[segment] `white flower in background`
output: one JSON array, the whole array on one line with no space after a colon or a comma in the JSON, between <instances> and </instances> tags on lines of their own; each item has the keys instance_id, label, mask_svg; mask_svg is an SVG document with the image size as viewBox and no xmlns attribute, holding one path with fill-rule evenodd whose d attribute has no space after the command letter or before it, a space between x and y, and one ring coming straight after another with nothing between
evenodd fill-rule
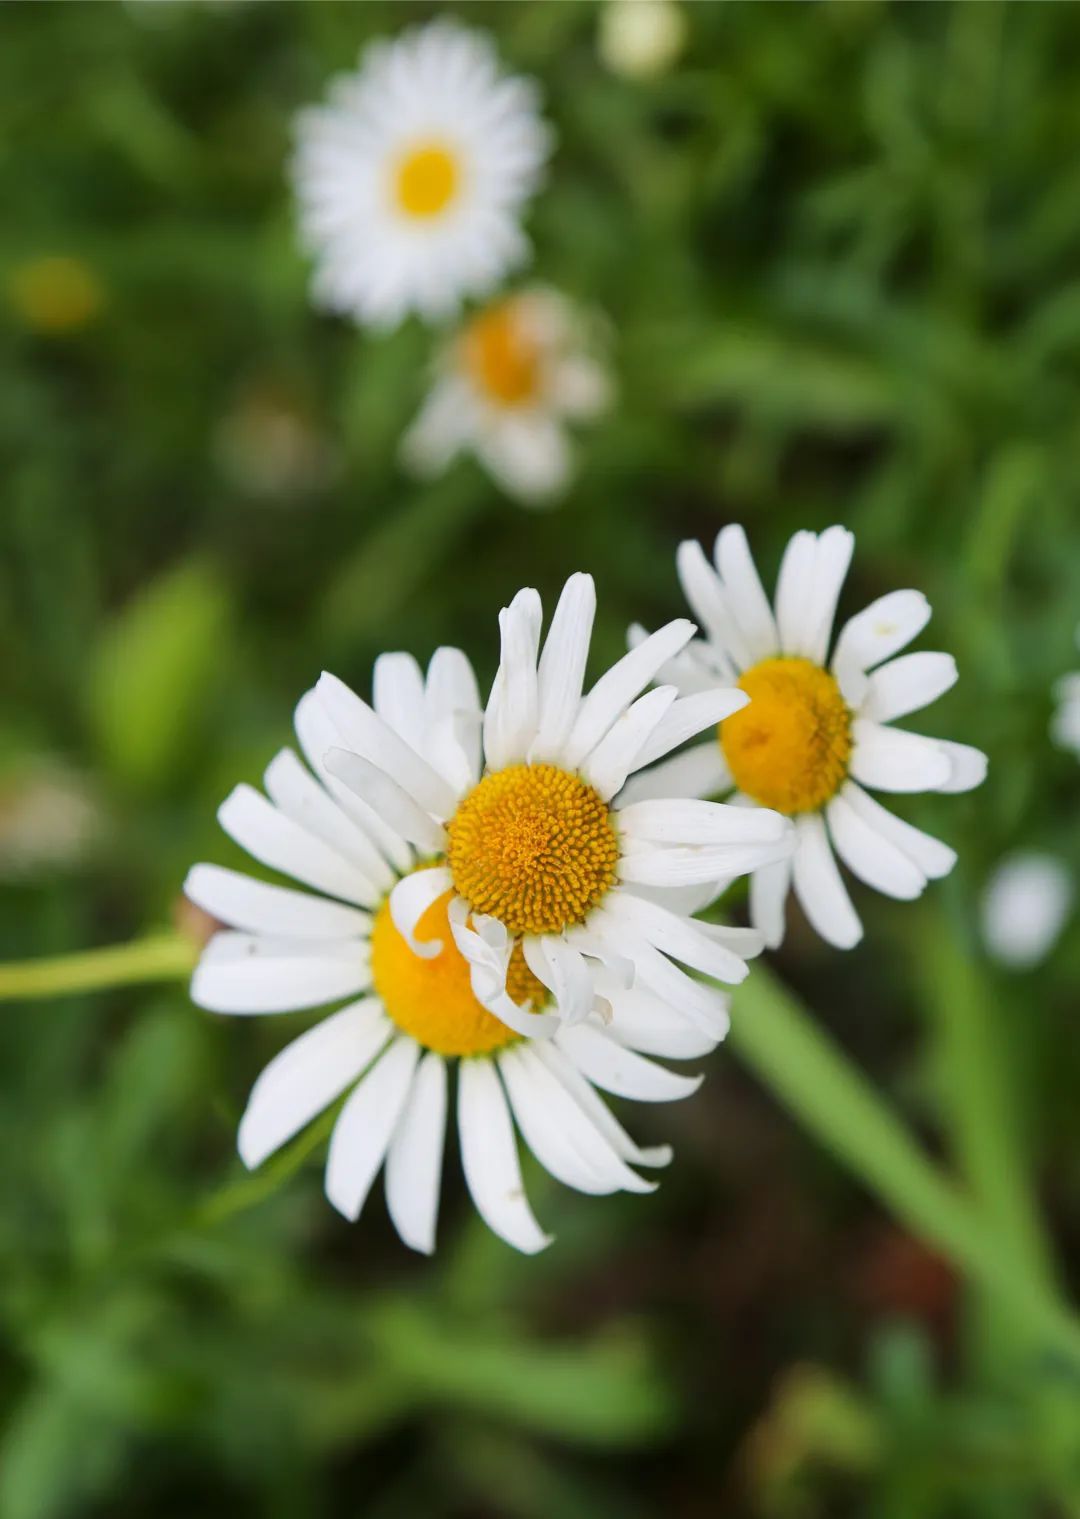
<instances>
[{"instance_id":1,"label":"white flower in background","mask_svg":"<svg viewBox=\"0 0 1080 1519\"><path fill-rule=\"evenodd\" d=\"M1052 721L1051 734L1055 743L1080 757L1080 672L1071 672L1060 679L1055 685L1054 694L1058 704ZM1077 628L1077 641L1080 645L1080 628Z\"/></svg>"},{"instance_id":2,"label":"white flower in background","mask_svg":"<svg viewBox=\"0 0 1080 1519\"><path fill-rule=\"evenodd\" d=\"M988 883L981 902L982 935L988 950L999 961L1018 969L1030 967L1045 959L1056 943L1070 913L1074 897L1074 885L1069 870L1058 860L1045 854L1024 851L1012 854L1001 862Z\"/></svg>"},{"instance_id":3,"label":"white flower in background","mask_svg":"<svg viewBox=\"0 0 1080 1519\"><path fill-rule=\"evenodd\" d=\"M684 47L687 31L685 14L676 0L607 0L600 14L598 44L601 59L612 72L631 78L646 78L662 73L674 63Z\"/></svg>"},{"instance_id":4,"label":"white flower in background","mask_svg":"<svg viewBox=\"0 0 1080 1519\"><path fill-rule=\"evenodd\" d=\"M635 799L674 792L708 797L733 791L742 806L772 808L794 819L797 841L794 857L761 867L751 875L750 917L771 948L782 942L788 888L793 889L811 925L830 944L847 949L863 934L833 853L863 882L898 899L916 898L929 880L948 874L956 860L954 850L891 814L863 788L887 792L961 792L981 784L987 757L970 746L922 736L891 725L932 702L956 681L955 660L945 653L918 652L893 658L923 629L931 614L923 594L907 589L884 595L844 625L829 654L836 606L852 555L853 535L841 527L794 534L783 556L773 608L764 592L742 527L731 525L717 535L713 569L697 541L681 543L676 561L683 589L706 634L660 671L659 678L676 683L686 700L727 686L734 677L752 701L724 722L716 736L630 783Z\"/></svg>"},{"instance_id":5,"label":"white flower in background","mask_svg":"<svg viewBox=\"0 0 1080 1519\"><path fill-rule=\"evenodd\" d=\"M665 1165L671 1151L636 1147L595 1089L647 1102L680 1099L696 1089L700 1078L677 1075L647 1057L693 1058L710 1051L726 1029L726 1001L717 989L690 980L668 955L728 980L740 980L761 939L750 931L691 924L674 911L614 885L620 842L598 790L614 789L628 750L657 726L642 719L665 708L671 738L687 730L688 710L651 696L621 718L624 743L598 741L656 665L648 651L583 702L576 697L591 611L591 586L578 576L561 606L551 662L521 685L514 678L529 630L520 598L505 619L511 651L487 718L490 745L509 765L478 784L482 717L474 674L461 651L440 648L424 676L407 654L384 655L375 665L374 709L328 677L296 707L296 731L310 769L288 748L265 771L266 795L240 785L219 809L222 827L259 862L313 889L302 892L207 864L193 867L184 888L191 901L231 928L211 940L192 978L193 1001L221 1014L273 1014L346 1003L284 1048L257 1080L241 1123L238 1149L254 1168L347 1091L330 1143L325 1190L334 1207L355 1220L383 1163L388 1210L403 1241L421 1251L434 1246L448 1103L448 1067L457 1066L457 1124L466 1181L480 1215L508 1243L529 1253L547 1244L524 1195L513 1126L552 1176L588 1194L653 1189L633 1168ZM784 823L736 818L735 842L720 843L725 809L692 802L636 811L632 859L645 881L686 850L665 848L680 805L711 821L716 844L704 850L737 868L765 851L738 839L779 836ZM577 949L559 935L514 937L495 919L469 914L443 864L449 846L456 869L537 929L604 897ZM514 735L542 736L544 755L565 748L572 727L591 781L544 763L515 762ZM336 747L351 741L385 768ZM636 984L625 952L639 948ZM498 1017L476 1000L480 982ZM450 831L434 820L442 811L451 815ZM708 704L722 712L740 698Z\"/></svg>"},{"instance_id":6,"label":"white flower in background","mask_svg":"<svg viewBox=\"0 0 1080 1519\"><path fill-rule=\"evenodd\" d=\"M610 403L611 387L607 370L593 354L587 319L557 292L537 287L497 301L471 319L442 354L435 383L403 444L404 461L417 473L431 475L442 471L458 452L470 451L509 494L528 504L540 504L558 495L568 485L572 464L566 424L597 417Z\"/></svg>"},{"instance_id":7,"label":"white flower in background","mask_svg":"<svg viewBox=\"0 0 1080 1519\"><path fill-rule=\"evenodd\" d=\"M537 89L531 81L502 75L490 38L448 19L440 19L365 50L358 71L333 81L327 104L300 113L292 171L299 203L302 238L315 259L314 296L321 305L379 327L393 326L412 310L431 321L453 315L464 296L483 295L526 259L530 248L519 223L523 208L537 186L551 147L551 134L539 114Z\"/></svg>"}]
</instances>

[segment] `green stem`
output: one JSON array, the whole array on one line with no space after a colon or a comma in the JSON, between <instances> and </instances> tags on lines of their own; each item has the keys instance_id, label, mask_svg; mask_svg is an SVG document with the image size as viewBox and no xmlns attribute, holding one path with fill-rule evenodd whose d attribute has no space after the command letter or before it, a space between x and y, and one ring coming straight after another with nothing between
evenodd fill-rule
<instances>
[{"instance_id":1,"label":"green stem","mask_svg":"<svg viewBox=\"0 0 1080 1519\"><path fill-rule=\"evenodd\" d=\"M176 933L162 933L126 944L101 948L63 956L0 965L0 1002L70 995L151 981L180 979L191 972L197 952L190 941Z\"/></svg>"},{"instance_id":2,"label":"green stem","mask_svg":"<svg viewBox=\"0 0 1080 1519\"><path fill-rule=\"evenodd\" d=\"M1042 1344L1080 1366L1080 1323L1045 1281L1002 1240L1002 1232L926 1158L899 1120L810 1015L764 966L759 965L737 993L730 1041L748 1065L818 1139L912 1231L941 1252L976 1283L996 1295Z\"/></svg>"}]
</instances>

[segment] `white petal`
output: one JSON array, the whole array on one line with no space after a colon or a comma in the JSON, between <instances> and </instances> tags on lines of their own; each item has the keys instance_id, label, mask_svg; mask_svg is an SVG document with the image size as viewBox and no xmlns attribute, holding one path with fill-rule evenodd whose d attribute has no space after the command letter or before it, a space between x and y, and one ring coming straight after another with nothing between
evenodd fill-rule
<instances>
[{"instance_id":1,"label":"white petal","mask_svg":"<svg viewBox=\"0 0 1080 1519\"><path fill-rule=\"evenodd\" d=\"M853 782L849 781L844 784L841 794L856 813L882 837L902 850L928 879L937 879L946 876L954 867L957 857L956 852L947 845L913 826L890 812Z\"/></svg>"},{"instance_id":2,"label":"white petal","mask_svg":"<svg viewBox=\"0 0 1080 1519\"><path fill-rule=\"evenodd\" d=\"M566 1185L588 1194L601 1195L617 1191L650 1192L656 1185L641 1178L622 1161L603 1134L530 1047L524 1045L503 1050L498 1059L516 1123L533 1154L550 1174Z\"/></svg>"},{"instance_id":3,"label":"white petal","mask_svg":"<svg viewBox=\"0 0 1080 1519\"><path fill-rule=\"evenodd\" d=\"M791 859L784 859L754 871L750 879L750 918L754 926L763 935L766 947L772 949L778 948L784 938L786 900L791 885L792 869Z\"/></svg>"},{"instance_id":4,"label":"white petal","mask_svg":"<svg viewBox=\"0 0 1080 1519\"><path fill-rule=\"evenodd\" d=\"M632 1049L669 1058L684 1059L698 1058L712 1052L718 1043L717 1039L686 1019L675 1009L650 992L638 989L611 993L612 1019L606 1031L610 1037Z\"/></svg>"},{"instance_id":5,"label":"white petal","mask_svg":"<svg viewBox=\"0 0 1080 1519\"><path fill-rule=\"evenodd\" d=\"M324 672L316 687L317 694L348 748L393 776L399 785L425 809L436 817L445 818L452 812L457 800L452 790L436 771L377 716L371 707L334 676Z\"/></svg>"},{"instance_id":6,"label":"white petal","mask_svg":"<svg viewBox=\"0 0 1080 1519\"><path fill-rule=\"evenodd\" d=\"M472 783L479 781L482 765L482 712L476 678L469 660L460 649L444 646L437 649L429 662L425 692L430 750L430 733L442 722L450 718L456 736L465 754ZM436 756L425 750L426 756L438 768Z\"/></svg>"},{"instance_id":7,"label":"white petal","mask_svg":"<svg viewBox=\"0 0 1080 1519\"><path fill-rule=\"evenodd\" d=\"M745 961L721 942L712 939L706 931L707 925L700 925L691 919L677 915L658 903L641 898L627 891L609 893L605 906L608 916L625 927L630 934L642 936L659 951L704 974L730 984L740 984L749 972Z\"/></svg>"},{"instance_id":8,"label":"white petal","mask_svg":"<svg viewBox=\"0 0 1080 1519\"><path fill-rule=\"evenodd\" d=\"M561 422L554 415L534 409L517 416L503 412L475 441L476 452L489 472L506 491L526 506L539 507L549 503L565 489L571 475L572 457L568 438Z\"/></svg>"},{"instance_id":9,"label":"white petal","mask_svg":"<svg viewBox=\"0 0 1080 1519\"><path fill-rule=\"evenodd\" d=\"M689 1077L676 1074L636 1053L621 1047L598 1029L588 1024L561 1029L555 1040L556 1045L566 1052L580 1071L598 1087L615 1095L647 1102L679 1100L696 1092L704 1076Z\"/></svg>"},{"instance_id":10,"label":"white petal","mask_svg":"<svg viewBox=\"0 0 1080 1519\"><path fill-rule=\"evenodd\" d=\"M592 1011L594 998L593 978L582 954L556 935L523 937L522 946L525 960L529 968L539 981L551 991L560 1017L565 1023L579 1023Z\"/></svg>"},{"instance_id":11,"label":"white petal","mask_svg":"<svg viewBox=\"0 0 1080 1519\"><path fill-rule=\"evenodd\" d=\"M245 783L236 787L218 810L218 820L225 831L256 860L324 893L364 906L371 904L370 892L356 870L341 856L279 811L264 797Z\"/></svg>"},{"instance_id":12,"label":"white petal","mask_svg":"<svg viewBox=\"0 0 1080 1519\"><path fill-rule=\"evenodd\" d=\"M198 864L190 870L182 890L190 900L217 919L231 927L255 933L322 939L365 935L370 927L371 915L338 902L262 882L237 872L210 864Z\"/></svg>"},{"instance_id":13,"label":"white petal","mask_svg":"<svg viewBox=\"0 0 1080 1519\"><path fill-rule=\"evenodd\" d=\"M386 1155L396 1125L408 1098L420 1050L411 1038L399 1037L366 1075L346 1102L335 1126L330 1142L325 1180L326 1196L335 1208L353 1222L358 1218L376 1175Z\"/></svg>"},{"instance_id":14,"label":"white petal","mask_svg":"<svg viewBox=\"0 0 1080 1519\"><path fill-rule=\"evenodd\" d=\"M375 907L396 876L373 841L305 767L293 751L284 748L271 761L264 774L264 784L268 795L280 812L349 861L356 868L357 893L363 892L366 906Z\"/></svg>"},{"instance_id":15,"label":"white petal","mask_svg":"<svg viewBox=\"0 0 1080 1519\"><path fill-rule=\"evenodd\" d=\"M635 759L634 770L649 765L707 728L717 728L720 722L746 706L749 701L748 694L734 687L718 686L712 690L684 697L674 703L645 743ZM718 736L714 735L713 742L719 748Z\"/></svg>"},{"instance_id":16,"label":"white petal","mask_svg":"<svg viewBox=\"0 0 1080 1519\"><path fill-rule=\"evenodd\" d=\"M372 762L352 751L334 747L324 756L328 771L335 776L355 795L376 810L404 838L426 853L443 854L446 846L445 831L398 782Z\"/></svg>"},{"instance_id":17,"label":"white petal","mask_svg":"<svg viewBox=\"0 0 1080 1519\"><path fill-rule=\"evenodd\" d=\"M506 1100L496 1071L490 1060L478 1058L458 1062L458 1121L463 1168L470 1194L481 1217L492 1231L522 1253L534 1254L552 1242L536 1222L525 1195L514 1136Z\"/></svg>"},{"instance_id":18,"label":"white petal","mask_svg":"<svg viewBox=\"0 0 1080 1519\"><path fill-rule=\"evenodd\" d=\"M817 538L814 533L803 530L794 534L785 549L777 581L776 612L781 651L786 654L800 654L808 639L814 596Z\"/></svg>"},{"instance_id":19,"label":"white petal","mask_svg":"<svg viewBox=\"0 0 1080 1519\"><path fill-rule=\"evenodd\" d=\"M1018 968L1027 968L1044 960L1057 941L1071 910L1075 894L1073 879L1063 863L1047 855L1026 851L1013 854L1001 862L988 884L981 902L982 933L990 953L1005 964Z\"/></svg>"},{"instance_id":20,"label":"white petal","mask_svg":"<svg viewBox=\"0 0 1080 1519\"><path fill-rule=\"evenodd\" d=\"M908 855L878 832L860 816L841 793L833 798L826 809L828 828L834 848L842 861L864 883L885 894L901 900L912 900L920 895L926 884L926 877Z\"/></svg>"},{"instance_id":21,"label":"white petal","mask_svg":"<svg viewBox=\"0 0 1080 1519\"><path fill-rule=\"evenodd\" d=\"M518 592L509 606L500 612L501 653L499 666L485 713L483 733L484 751L489 767L494 770L524 759L536 734L538 709L537 654L542 613L540 599L535 590L528 588Z\"/></svg>"},{"instance_id":22,"label":"white petal","mask_svg":"<svg viewBox=\"0 0 1080 1519\"><path fill-rule=\"evenodd\" d=\"M582 703L561 759L564 768L575 769L600 741L620 715L655 675L659 667L685 646L694 633L693 624L684 619L677 619L659 630L620 659L598 680Z\"/></svg>"},{"instance_id":23,"label":"white petal","mask_svg":"<svg viewBox=\"0 0 1080 1519\"><path fill-rule=\"evenodd\" d=\"M670 1163L673 1154L670 1145L642 1148L637 1145L611 1112L607 1105L574 1063L571 1057L552 1041L534 1047L537 1055L576 1102L622 1160L632 1165L663 1167ZM600 1038L607 1037L601 1031Z\"/></svg>"},{"instance_id":24,"label":"white petal","mask_svg":"<svg viewBox=\"0 0 1080 1519\"><path fill-rule=\"evenodd\" d=\"M401 1239L412 1248L426 1254L434 1252L447 1112L447 1079L445 1063L435 1052L428 1052L420 1062L405 1106L396 1124L387 1155L385 1177L386 1200L390 1217Z\"/></svg>"},{"instance_id":25,"label":"white petal","mask_svg":"<svg viewBox=\"0 0 1080 1519\"><path fill-rule=\"evenodd\" d=\"M710 847L653 846L646 841L626 846L619 862L619 876L624 883L649 887L674 888L712 883L724 879L729 880L790 856L793 842L791 834L787 834L781 841L774 843L727 844Z\"/></svg>"},{"instance_id":26,"label":"white petal","mask_svg":"<svg viewBox=\"0 0 1080 1519\"><path fill-rule=\"evenodd\" d=\"M394 1030L375 999L364 999L329 1016L288 1045L264 1069L252 1089L238 1132L238 1151L245 1166L252 1170L302 1129L353 1083L389 1040Z\"/></svg>"},{"instance_id":27,"label":"white petal","mask_svg":"<svg viewBox=\"0 0 1080 1519\"><path fill-rule=\"evenodd\" d=\"M868 689L861 708L861 715L878 722L886 723L928 706L954 684L958 673L955 661L951 655L932 652L919 652L899 657L881 666L869 678Z\"/></svg>"},{"instance_id":28,"label":"white petal","mask_svg":"<svg viewBox=\"0 0 1080 1519\"><path fill-rule=\"evenodd\" d=\"M366 944L363 940L297 940L250 936L243 933L221 932L210 941L193 973L190 994L196 1005L217 1013L254 1014L294 1011L322 1005L366 990L371 983Z\"/></svg>"},{"instance_id":29,"label":"white petal","mask_svg":"<svg viewBox=\"0 0 1080 1519\"><path fill-rule=\"evenodd\" d=\"M816 548L813 586L806 616L806 628L800 652L816 664L823 665L826 659L839 595L850 565L854 544L854 535L842 526L832 526L819 535Z\"/></svg>"},{"instance_id":30,"label":"white petal","mask_svg":"<svg viewBox=\"0 0 1080 1519\"><path fill-rule=\"evenodd\" d=\"M635 988L651 992L663 1002L673 1007L718 1042L725 1037L729 1024L727 996L708 984L691 978L643 939L628 947L625 930L601 908L593 914L585 928L571 931L569 937L587 953L613 956L617 961L625 958L629 949L635 975Z\"/></svg>"},{"instance_id":31,"label":"white petal","mask_svg":"<svg viewBox=\"0 0 1080 1519\"><path fill-rule=\"evenodd\" d=\"M750 664L779 652L779 636L772 610L754 563L745 532L740 525L732 524L722 529L717 537L714 550L714 562L722 580L726 598L743 638Z\"/></svg>"},{"instance_id":32,"label":"white petal","mask_svg":"<svg viewBox=\"0 0 1080 1519\"><path fill-rule=\"evenodd\" d=\"M862 928L830 848L821 814L809 813L797 818L798 845L792 867L794 890L807 919L820 936L835 947L847 949L858 943L862 936Z\"/></svg>"},{"instance_id":33,"label":"white petal","mask_svg":"<svg viewBox=\"0 0 1080 1519\"><path fill-rule=\"evenodd\" d=\"M414 953L425 960L435 958L442 952L444 945L442 939L428 938L418 942L414 936L416 926L429 908L453 887L451 872L446 867L432 867L418 870L398 882L389 897L390 914L395 927Z\"/></svg>"},{"instance_id":34,"label":"white petal","mask_svg":"<svg viewBox=\"0 0 1080 1519\"><path fill-rule=\"evenodd\" d=\"M850 761L850 774L857 781L874 789L892 792L914 792L943 789L952 774L952 763L941 742L907 731L879 725L864 719L856 719L851 727L854 746Z\"/></svg>"},{"instance_id":35,"label":"white petal","mask_svg":"<svg viewBox=\"0 0 1080 1519\"><path fill-rule=\"evenodd\" d=\"M559 1027L559 1019L554 1014L528 1011L514 1004L506 990L506 975L513 944L503 925L485 915L474 915L469 926L469 907L462 898L454 896L448 910L448 918L456 947L470 965L470 982L473 993L482 1006L525 1038L550 1038Z\"/></svg>"},{"instance_id":36,"label":"white petal","mask_svg":"<svg viewBox=\"0 0 1080 1519\"><path fill-rule=\"evenodd\" d=\"M555 610L539 661L538 678L539 719L537 734L528 756L534 763L558 758L571 730L579 708L596 606L595 586L590 574L576 573L567 580Z\"/></svg>"},{"instance_id":37,"label":"white petal","mask_svg":"<svg viewBox=\"0 0 1080 1519\"><path fill-rule=\"evenodd\" d=\"M848 621L839 635L831 666L841 683L850 672L861 673L890 658L911 641L929 621L931 609L926 597L920 592L913 590L899 590L884 595Z\"/></svg>"},{"instance_id":38,"label":"white petal","mask_svg":"<svg viewBox=\"0 0 1080 1519\"><path fill-rule=\"evenodd\" d=\"M676 701L677 691L674 686L661 686L640 697L618 718L605 736L580 766L580 774L607 801L622 788L631 769L636 768L636 757Z\"/></svg>"},{"instance_id":39,"label":"white petal","mask_svg":"<svg viewBox=\"0 0 1080 1519\"><path fill-rule=\"evenodd\" d=\"M424 680L417 662L410 654L399 652L379 654L373 667L373 707L378 716L417 752L422 752L426 725L425 717Z\"/></svg>"},{"instance_id":40,"label":"white petal","mask_svg":"<svg viewBox=\"0 0 1080 1519\"><path fill-rule=\"evenodd\" d=\"M679 580L689 606L710 640L728 654L741 669L751 662L743 636L734 618L722 584L710 565L700 544L695 540L685 540L679 544L676 555L676 567Z\"/></svg>"},{"instance_id":41,"label":"white petal","mask_svg":"<svg viewBox=\"0 0 1080 1519\"><path fill-rule=\"evenodd\" d=\"M718 741L711 739L631 776L613 804L619 809L643 801L683 797L709 798L732 789L733 781Z\"/></svg>"},{"instance_id":42,"label":"white petal","mask_svg":"<svg viewBox=\"0 0 1080 1519\"><path fill-rule=\"evenodd\" d=\"M646 801L626 806L619 810L620 829L626 837L675 844L710 846L733 844L775 844L787 838L791 830L790 820L778 812L755 806L748 807L695 799L686 798Z\"/></svg>"},{"instance_id":43,"label":"white petal","mask_svg":"<svg viewBox=\"0 0 1080 1519\"><path fill-rule=\"evenodd\" d=\"M988 761L986 754L972 746L945 740L937 740L938 745L945 753L950 763L950 773L946 782L936 789L945 793L959 793L973 789L982 783L987 773Z\"/></svg>"}]
</instances>

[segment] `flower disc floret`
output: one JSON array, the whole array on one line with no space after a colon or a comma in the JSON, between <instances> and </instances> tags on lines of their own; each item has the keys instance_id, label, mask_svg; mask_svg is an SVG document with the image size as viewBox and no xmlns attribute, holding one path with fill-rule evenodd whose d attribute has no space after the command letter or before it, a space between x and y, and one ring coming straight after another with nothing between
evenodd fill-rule
<instances>
[{"instance_id":1,"label":"flower disc floret","mask_svg":"<svg viewBox=\"0 0 1080 1519\"><path fill-rule=\"evenodd\" d=\"M804 657L782 657L763 660L746 671L737 683L751 698L749 704L720 725L720 743L738 789L762 805L790 815L816 811L835 795L846 777L852 749L851 713L832 674Z\"/></svg>"},{"instance_id":2,"label":"flower disc floret","mask_svg":"<svg viewBox=\"0 0 1080 1519\"><path fill-rule=\"evenodd\" d=\"M550 764L515 764L488 775L462 800L448 825L447 860L457 890L475 913L490 915L501 921L512 935L555 933L582 922L614 883L619 852L618 840L608 807L595 790L577 775Z\"/></svg>"}]
</instances>

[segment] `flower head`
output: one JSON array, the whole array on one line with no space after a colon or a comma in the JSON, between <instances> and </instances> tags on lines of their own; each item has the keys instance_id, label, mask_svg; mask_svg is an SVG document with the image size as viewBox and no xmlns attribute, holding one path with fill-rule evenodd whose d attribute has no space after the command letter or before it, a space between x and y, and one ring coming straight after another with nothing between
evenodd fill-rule
<instances>
[{"instance_id":1,"label":"flower head","mask_svg":"<svg viewBox=\"0 0 1080 1519\"><path fill-rule=\"evenodd\" d=\"M315 258L314 294L320 304L374 326L393 326L412 310L432 321L454 314L464 296L484 295L527 257L528 245L519 225L520 212L536 187L550 150L550 133L539 114L536 90L531 81L502 75L490 39L449 19L440 19L368 48L357 71L333 82L327 104L304 111L299 117L293 171L304 241Z\"/></svg>"},{"instance_id":2,"label":"flower head","mask_svg":"<svg viewBox=\"0 0 1080 1519\"><path fill-rule=\"evenodd\" d=\"M432 474L442 470L458 452L471 451L509 494L532 506L549 501L567 486L572 467L565 423L593 418L605 409L610 399L609 375L594 353L586 319L564 298L551 290L535 287L495 302L470 319L444 350L433 387L403 444L406 463L419 473Z\"/></svg>"},{"instance_id":3,"label":"flower head","mask_svg":"<svg viewBox=\"0 0 1080 1519\"><path fill-rule=\"evenodd\" d=\"M891 726L896 720L930 704L956 681L953 657L942 653L898 654L925 626L931 611L922 593L909 589L886 594L847 622L833 643L832 631L839 594L850 562L854 535L840 527L795 534L785 551L773 606L763 590L742 528L732 525L717 536L713 566L695 541L681 544L676 561L683 589L706 633L659 673L689 699L736 681L751 701L720 724L717 736L631 783L632 795L651 796L680 784L699 797L730 793L742 807L771 807L794 820L797 842L793 857L756 869L751 878L751 919L773 947L783 938L785 899L792 886L808 919L822 937L839 948L854 946L862 928L834 858L834 852L860 880L893 897L913 898L956 863L954 851L888 812L866 792L964 791L978 785L986 773L985 755L967 745L929 738Z\"/></svg>"},{"instance_id":4,"label":"flower head","mask_svg":"<svg viewBox=\"0 0 1080 1519\"><path fill-rule=\"evenodd\" d=\"M269 1015L345 1003L286 1047L257 1079L239 1130L244 1163L255 1167L346 1092L329 1147L325 1189L335 1208L355 1219L383 1166L389 1212L403 1241L425 1252L434 1246L451 1069L455 1069L457 1122L466 1181L478 1210L496 1234L527 1253L548 1243L523 1194L514 1127L552 1176L586 1193L652 1189L636 1168L667 1164L668 1148L639 1149L596 1090L645 1101L678 1099L695 1090L699 1079L676 1074L648 1057L692 1058L710 1051L727 1027L723 993L688 979L675 960L736 980L761 941L750 931L691 924L674 909L615 885L619 871L649 882L676 870L679 805L710 822L695 842L736 869L778 847L784 820L740 815L731 840L723 832L726 809L701 802L639 809L631 826L615 822L606 803L642 745L663 748L697 725L673 697L629 705L662 656L689 636L689 625L609 673L584 702L578 697L591 610L591 581L577 576L562 601L540 674L526 656L535 605L531 595L504 614L504 664L485 718L471 667L460 650L439 649L424 675L408 655L384 655L375 666L373 707L327 676L296 708L296 732L309 765L285 748L265 771L266 794L240 785L219 809L221 826L259 862L309 888L298 890L206 864L194 867L184 887L190 899L231 928L212 939L194 974L191 997L202 1007L224 1013ZM707 702L706 722L742 699L731 693ZM559 769L572 743L579 769ZM498 768L483 774L485 749Z\"/></svg>"},{"instance_id":5,"label":"flower head","mask_svg":"<svg viewBox=\"0 0 1080 1519\"><path fill-rule=\"evenodd\" d=\"M1072 877L1064 864L1051 856L1033 851L1017 851L1001 861L988 882L981 903L981 924L983 939L991 956L1016 970L1035 966L1050 953L1058 939L1071 911L1075 893Z\"/></svg>"},{"instance_id":6,"label":"flower head","mask_svg":"<svg viewBox=\"0 0 1080 1519\"><path fill-rule=\"evenodd\" d=\"M1080 757L1080 672L1070 672L1060 678L1053 689L1057 704L1051 727L1051 735L1056 744ZM1077 641L1080 645L1080 626L1077 630Z\"/></svg>"}]
</instances>

